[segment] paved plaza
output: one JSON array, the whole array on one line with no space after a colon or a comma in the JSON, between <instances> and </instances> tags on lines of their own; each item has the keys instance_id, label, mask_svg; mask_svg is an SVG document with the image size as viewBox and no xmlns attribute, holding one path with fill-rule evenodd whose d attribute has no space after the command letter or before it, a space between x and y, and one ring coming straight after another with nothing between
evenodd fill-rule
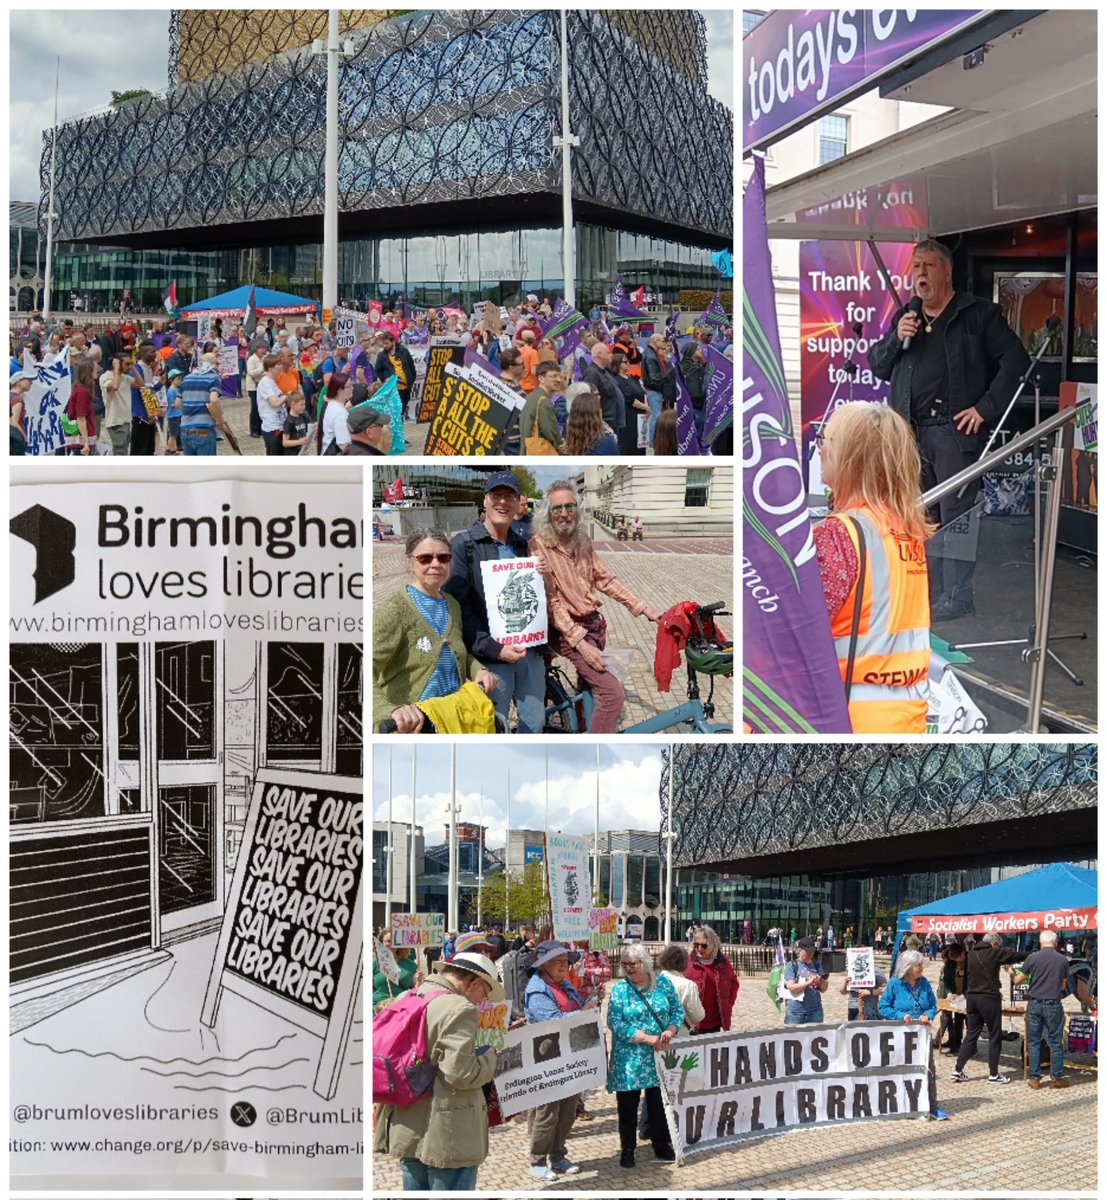
<instances>
[{"instance_id":1,"label":"paved plaza","mask_svg":"<svg viewBox=\"0 0 1107 1200\"><path fill-rule=\"evenodd\" d=\"M728 613L733 609L733 561L731 540L718 538L649 540L639 543L617 543L597 529L597 545L601 561L640 598L661 611L682 600L692 599L703 605L725 600ZM686 674L682 665L674 674L671 693L659 694L653 672L657 626L643 618L637 618L621 605L605 597L602 610L608 622L608 649L627 651L628 669L622 680L628 696L620 724L626 727L686 701ZM374 600L383 600L404 585L409 577L399 543L374 543L373 550ZM715 676L715 723L732 723L734 711L732 678ZM720 625L729 636L733 632L734 617L720 618ZM700 676L701 696L706 697L710 679ZM574 679L573 669L560 660Z\"/></svg>"},{"instance_id":2,"label":"paved plaza","mask_svg":"<svg viewBox=\"0 0 1107 1200\"><path fill-rule=\"evenodd\" d=\"M690 1157L683 1167L655 1162L649 1145L640 1143L634 1170L620 1169L615 1099L600 1088L586 1098L594 1120L576 1124L568 1142L569 1157L581 1166L581 1173L544 1186L531 1179L525 1116L490 1132L490 1153L478 1176L478 1189L502 1195L510 1191L550 1190L570 1195L592 1191L657 1192L667 1194L728 1189L763 1190L768 1194L821 1191L958 1191L1011 1193L1025 1189L1093 1193L1097 1184L1097 1076L1089 1071L1069 1070L1070 1089L1030 1091L1022 1077L1021 1041L1005 1042L1001 1070L1014 1080L1003 1087L987 1083L986 1041L981 1041L977 1057L966 1066L970 1081L956 1085L948 1078L954 1061L946 1053L936 1057L939 1104L951 1114L948 1122L909 1119L872 1121L802 1130L746 1142L734 1148ZM732 1022L736 1029L768 1028L783 1024L766 992L766 975L743 978ZM373 1195L388 1195L400 1190L398 1161L374 1154L372 1164ZM823 1000L828 1022L846 1019L846 998L838 993L843 976L837 974ZM939 964L926 964L926 975L936 986ZM1007 1029L1021 1028L1021 1022L1007 1021Z\"/></svg>"}]
</instances>

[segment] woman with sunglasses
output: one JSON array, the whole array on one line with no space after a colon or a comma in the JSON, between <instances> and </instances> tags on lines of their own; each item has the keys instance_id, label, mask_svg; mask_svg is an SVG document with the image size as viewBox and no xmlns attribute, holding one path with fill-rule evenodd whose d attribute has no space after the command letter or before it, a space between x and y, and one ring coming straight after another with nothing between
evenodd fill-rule
<instances>
[{"instance_id":1,"label":"woman with sunglasses","mask_svg":"<svg viewBox=\"0 0 1107 1200\"><path fill-rule=\"evenodd\" d=\"M611 987L607 1023L613 1035L607 1090L616 1093L621 1154L620 1167L630 1168L635 1165L636 1128L640 1092L645 1089L649 1136L656 1159L667 1162L676 1161L665 1116L654 1052L665 1051L685 1020L685 1011L670 980L656 973L649 952L642 945L632 944L623 947L620 958L624 976Z\"/></svg>"},{"instance_id":2,"label":"woman with sunglasses","mask_svg":"<svg viewBox=\"0 0 1107 1200\"><path fill-rule=\"evenodd\" d=\"M487 695L497 686L497 678L468 653L463 639L461 610L456 600L441 590L450 574L452 558L448 534L433 528L420 528L409 534L404 549L411 577L405 588L374 607L374 725L391 717L400 733L420 732L424 717L417 702L447 696L459 691L464 679L472 679Z\"/></svg>"},{"instance_id":3,"label":"woman with sunglasses","mask_svg":"<svg viewBox=\"0 0 1107 1200\"><path fill-rule=\"evenodd\" d=\"M722 950L721 938L710 926L704 925L694 931L687 968L683 974L696 985L703 1005L705 1015L693 1031L700 1034L730 1030L732 1014L739 989L739 982L733 966Z\"/></svg>"}]
</instances>

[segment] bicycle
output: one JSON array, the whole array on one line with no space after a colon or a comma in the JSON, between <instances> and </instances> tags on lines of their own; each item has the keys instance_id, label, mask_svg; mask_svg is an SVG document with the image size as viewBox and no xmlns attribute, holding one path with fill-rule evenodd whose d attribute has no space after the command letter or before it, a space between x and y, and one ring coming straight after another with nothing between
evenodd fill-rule
<instances>
[{"instance_id":1,"label":"bicycle","mask_svg":"<svg viewBox=\"0 0 1107 1200\"><path fill-rule=\"evenodd\" d=\"M716 676L733 674L733 646L714 625L714 617L730 615L721 601L705 606L694 605L688 615L692 630L683 653L687 674L687 700L683 703L621 730L619 735L653 733L686 726L689 733L718 734L733 732L732 724L713 723L715 712L713 697ZM594 711L594 698L586 683L578 679L574 688L565 670L547 655L545 733L587 733ZM708 675L709 683L706 699L701 696L699 677L700 673Z\"/></svg>"}]
</instances>

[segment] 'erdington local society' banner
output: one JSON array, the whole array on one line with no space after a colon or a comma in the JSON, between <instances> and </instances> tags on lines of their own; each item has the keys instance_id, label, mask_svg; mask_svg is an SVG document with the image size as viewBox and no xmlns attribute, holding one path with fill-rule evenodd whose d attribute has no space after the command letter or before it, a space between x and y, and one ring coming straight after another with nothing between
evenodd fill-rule
<instances>
[{"instance_id":1,"label":"'erdington local society' banner","mask_svg":"<svg viewBox=\"0 0 1107 1200\"><path fill-rule=\"evenodd\" d=\"M803 1127L869 1119L926 1115L930 1030L924 1025L890 1021L789 1027L743 1033L727 1032L675 1039L667 1050L656 1057L677 1158L749 1139Z\"/></svg>"},{"instance_id":2,"label":"'erdington local society' banner","mask_svg":"<svg viewBox=\"0 0 1107 1200\"><path fill-rule=\"evenodd\" d=\"M553 1020L523 1026L506 1032L502 1051L497 1056L495 1083L502 1113L505 1118L534 1107L587 1091L604 1083L607 1070L606 1051L598 1009L592 1008Z\"/></svg>"}]
</instances>

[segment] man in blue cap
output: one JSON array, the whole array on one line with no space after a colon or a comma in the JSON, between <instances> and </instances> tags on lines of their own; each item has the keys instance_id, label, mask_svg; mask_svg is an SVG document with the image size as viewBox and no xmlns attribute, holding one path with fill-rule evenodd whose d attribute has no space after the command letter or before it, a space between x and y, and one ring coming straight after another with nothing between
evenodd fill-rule
<instances>
[{"instance_id":1,"label":"man in blue cap","mask_svg":"<svg viewBox=\"0 0 1107 1200\"><path fill-rule=\"evenodd\" d=\"M456 598L462 611L464 640L469 651L495 674L501 683L491 695L498 713L507 723L513 698L517 708L519 733L541 733L544 726L545 669L540 649L499 643L491 635L480 563L493 560L532 557L526 541L512 527L522 493L517 477L503 470L488 476L484 498L484 515L467 530L453 537L451 547L453 556L451 574L443 590Z\"/></svg>"}]
</instances>

